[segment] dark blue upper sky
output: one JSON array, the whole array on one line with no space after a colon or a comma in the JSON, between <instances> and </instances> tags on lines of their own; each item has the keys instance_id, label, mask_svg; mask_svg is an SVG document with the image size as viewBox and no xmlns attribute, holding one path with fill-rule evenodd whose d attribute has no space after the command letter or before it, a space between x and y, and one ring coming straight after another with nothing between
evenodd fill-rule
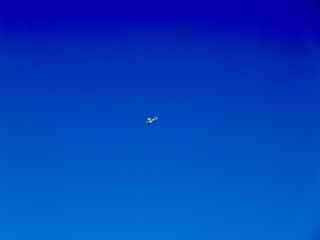
<instances>
[{"instance_id":1,"label":"dark blue upper sky","mask_svg":"<svg viewBox=\"0 0 320 240\"><path fill-rule=\"evenodd\" d=\"M180 2L120 2L116 4L95 1L87 2L55 1L50 3L14 0L4 3L0 13L0 238L4 240L130 239L145 240L208 239L231 240L237 239L256 240L314 240L320 232L319 104L320 76L320 5L313 1L294 1L289 4L284 1L229 1L214 4L210 1ZM160 119L150 126L143 124L146 118L156 114Z\"/></svg>"}]
</instances>

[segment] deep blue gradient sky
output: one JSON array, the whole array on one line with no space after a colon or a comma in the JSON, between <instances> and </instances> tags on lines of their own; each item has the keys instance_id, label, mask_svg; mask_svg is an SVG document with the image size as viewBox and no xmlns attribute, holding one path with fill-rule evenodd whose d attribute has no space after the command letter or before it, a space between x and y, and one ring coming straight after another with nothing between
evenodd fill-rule
<instances>
[{"instance_id":1,"label":"deep blue gradient sky","mask_svg":"<svg viewBox=\"0 0 320 240\"><path fill-rule=\"evenodd\" d=\"M320 90L320 5L313 1L269 1L265 3L249 1L228 1L213 4L208 1L181 2L120 2L116 4L98 2L76 3L69 1L57 1L49 3L14 0L3 4L0 16L0 240L49 240L92 239L129 240L214 240L316 240L320 233L320 156L319 152ZM149 126L144 125L145 118L156 115L160 120Z\"/></svg>"}]
</instances>

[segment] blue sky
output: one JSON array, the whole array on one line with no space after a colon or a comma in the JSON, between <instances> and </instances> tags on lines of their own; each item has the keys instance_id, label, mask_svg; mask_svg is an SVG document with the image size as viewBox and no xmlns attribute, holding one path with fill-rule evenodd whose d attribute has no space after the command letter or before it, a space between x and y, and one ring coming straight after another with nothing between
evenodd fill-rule
<instances>
[{"instance_id":1,"label":"blue sky","mask_svg":"<svg viewBox=\"0 0 320 240\"><path fill-rule=\"evenodd\" d=\"M319 5L312 1L281 2L271 1L267 3L228 1L224 3L199 1L193 3L167 2L143 2L111 4L93 1L88 3L58 2L53 3L12 1L5 3L0 12L0 169L0 238L5 240L70 239L147 239L160 240L181 239L316 240L320 230L319 101L320 58ZM160 119L150 126L143 124L146 118L156 114Z\"/></svg>"}]
</instances>

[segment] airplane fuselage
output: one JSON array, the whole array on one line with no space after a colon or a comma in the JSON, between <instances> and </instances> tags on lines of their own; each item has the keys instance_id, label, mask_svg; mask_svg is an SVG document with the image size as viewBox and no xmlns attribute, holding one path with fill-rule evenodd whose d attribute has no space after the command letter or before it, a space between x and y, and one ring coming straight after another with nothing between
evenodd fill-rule
<instances>
[{"instance_id":1,"label":"airplane fuselage","mask_svg":"<svg viewBox=\"0 0 320 240\"><path fill-rule=\"evenodd\" d=\"M150 125L150 124L159 118L155 117L153 119L149 118L147 120L145 123L146 124Z\"/></svg>"}]
</instances>

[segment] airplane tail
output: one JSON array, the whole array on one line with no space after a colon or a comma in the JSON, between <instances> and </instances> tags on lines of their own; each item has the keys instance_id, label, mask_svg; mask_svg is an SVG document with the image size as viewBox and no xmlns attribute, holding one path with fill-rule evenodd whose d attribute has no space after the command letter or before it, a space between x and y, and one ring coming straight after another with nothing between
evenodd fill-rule
<instances>
[{"instance_id":1,"label":"airplane tail","mask_svg":"<svg viewBox=\"0 0 320 240\"><path fill-rule=\"evenodd\" d=\"M159 118L156 116L154 116L154 119L157 120Z\"/></svg>"}]
</instances>

